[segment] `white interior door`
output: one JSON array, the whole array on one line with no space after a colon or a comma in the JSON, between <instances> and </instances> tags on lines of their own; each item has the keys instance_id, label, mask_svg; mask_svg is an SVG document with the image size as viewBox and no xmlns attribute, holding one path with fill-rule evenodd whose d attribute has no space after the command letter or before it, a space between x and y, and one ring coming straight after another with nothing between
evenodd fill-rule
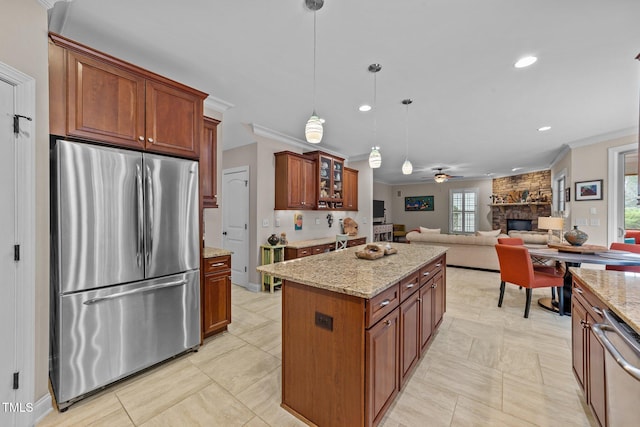
<instances>
[{"instance_id":1,"label":"white interior door","mask_svg":"<svg viewBox=\"0 0 640 427\"><path fill-rule=\"evenodd\" d=\"M14 246L16 242L16 214L15 139L13 135L14 95L14 87L0 79L0 233L0 269L2 276L0 283L0 340L2 344L0 352L0 402L16 403L16 392L13 388L13 373L18 372L16 348L16 289L17 285L16 274L17 268L14 259ZM16 412L7 411L0 407L0 425L14 425Z\"/></svg>"},{"instance_id":2,"label":"white interior door","mask_svg":"<svg viewBox=\"0 0 640 427\"><path fill-rule=\"evenodd\" d=\"M249 166L223 170L222 195L222 212L223 248L232 251L232 283L246 287L248 283L248 249L249 243L248 239L249 213Z\"/></svg>"}]
</instances>

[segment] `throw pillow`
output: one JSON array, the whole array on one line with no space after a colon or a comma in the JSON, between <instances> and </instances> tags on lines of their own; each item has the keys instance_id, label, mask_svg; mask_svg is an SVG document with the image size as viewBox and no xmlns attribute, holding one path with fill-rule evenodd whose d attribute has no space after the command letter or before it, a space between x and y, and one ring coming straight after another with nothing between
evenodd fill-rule
<instances>
[{"instance_id":1,"label":"throw pillow","mask_svg":"<svg viewBox=\"0 0 640 427\"><path fill-rule=\"evenodd\" d=\"M496 237L501 234L501 229L496 229L498 230L484 231L478 231L476 232L476 236L481 236Z\"/></svg>"},{"instance_id":2,"label":"throw pillow","mask_svg":"<svg viewBox=\"0 0 640 427\"><path fill-rule=\"evenodd\" d=\"M441 232L441 228L433 229L423 227L419 227L421 233L435 233L440 234Z\"/></svg>"}]
</instances>

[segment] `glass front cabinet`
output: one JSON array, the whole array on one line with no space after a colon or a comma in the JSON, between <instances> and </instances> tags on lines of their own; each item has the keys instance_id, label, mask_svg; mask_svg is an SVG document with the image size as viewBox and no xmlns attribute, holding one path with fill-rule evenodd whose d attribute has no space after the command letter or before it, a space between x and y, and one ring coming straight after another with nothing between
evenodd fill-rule
<instances>
[{"instance_id":1,"label":"glass front cabinet","mask_svg":"<svg viewBox=\"0 0 640 427\"><path fill-rule=\"evenodd\" d=\"M305 153L314 157L316 161L318 173L318 194L317 209L339 209L343 208L344 186L343 187L344 177L344 159L316 151L317 152Z\"/></svg>"}]
</instances>

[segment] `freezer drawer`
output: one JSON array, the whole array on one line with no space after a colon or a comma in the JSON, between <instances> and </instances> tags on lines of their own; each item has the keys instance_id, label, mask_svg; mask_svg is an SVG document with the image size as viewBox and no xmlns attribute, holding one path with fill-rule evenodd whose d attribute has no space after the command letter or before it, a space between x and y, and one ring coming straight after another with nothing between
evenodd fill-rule
<instances>
[{"instance_id":1,"label":"freezer drawer","mask_svg":"<svg viewBox=\"0 0 640 427\"><path fill-rule=\"evenodd\" d=\"M60 407L68 406L69 401L89 392L198 345L200 338L199 306L199 269L184 273L122 286L59 296L58 309L54 319L54 332L52 338L51 381Z\"/></svg>"}]
</instances>

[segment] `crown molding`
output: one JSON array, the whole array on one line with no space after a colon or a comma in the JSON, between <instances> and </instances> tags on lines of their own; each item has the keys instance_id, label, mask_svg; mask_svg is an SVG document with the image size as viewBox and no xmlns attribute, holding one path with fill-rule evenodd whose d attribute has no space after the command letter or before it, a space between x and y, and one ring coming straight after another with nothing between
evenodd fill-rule
<instances>
[{"instance_id":1,"label":"crown molding","mask_svg":"<svg viewBox=\"0 0 640 427\"><path fill-rule=\"evenodd\" d=\"M229 102L219 98L214 97L210 95L205 99L204 104L205 108L209 108L215 111L223 113L228 109L235 107L235 105Z\"/></svg>"},{"instance_id":2,"label":"crown molding","mask_svg":"<svg viewBox=\"0 0 640 427\"><path fill-rule=\"evenodd\" d=\"M312 144L297 138L285 134L255 123L250 123L253 134L290 145L294 147L302 149L303 151L309 151L320 150L329 154L346 159L346 156L341 153L331 150L318 144Z\"/></svg>"},{"instance_id":3,"label":"crown molding","mask_svg":"<svg viewBox=\"0 0 640 427\"><path fill-rule=\"evenodd\" d=\"M49 9L53 8L53 7L57 2L61 1L70 2L74 0L38 0L38 1L44 8Z\"/></svg>"},{"instance_id":4,"label":"crown molding","mask_svg":"<svg viewBox=\"0 0 640 427\"><path fill-rule=\"evenodd\" d=\"M603 142L609 141L620 138L638 136L638 129L635 127L630 127L628 128L622 129L615 131L593 136L586 138L569 142L567 144L571 149Z\"/></svg>"}]
</instances>

